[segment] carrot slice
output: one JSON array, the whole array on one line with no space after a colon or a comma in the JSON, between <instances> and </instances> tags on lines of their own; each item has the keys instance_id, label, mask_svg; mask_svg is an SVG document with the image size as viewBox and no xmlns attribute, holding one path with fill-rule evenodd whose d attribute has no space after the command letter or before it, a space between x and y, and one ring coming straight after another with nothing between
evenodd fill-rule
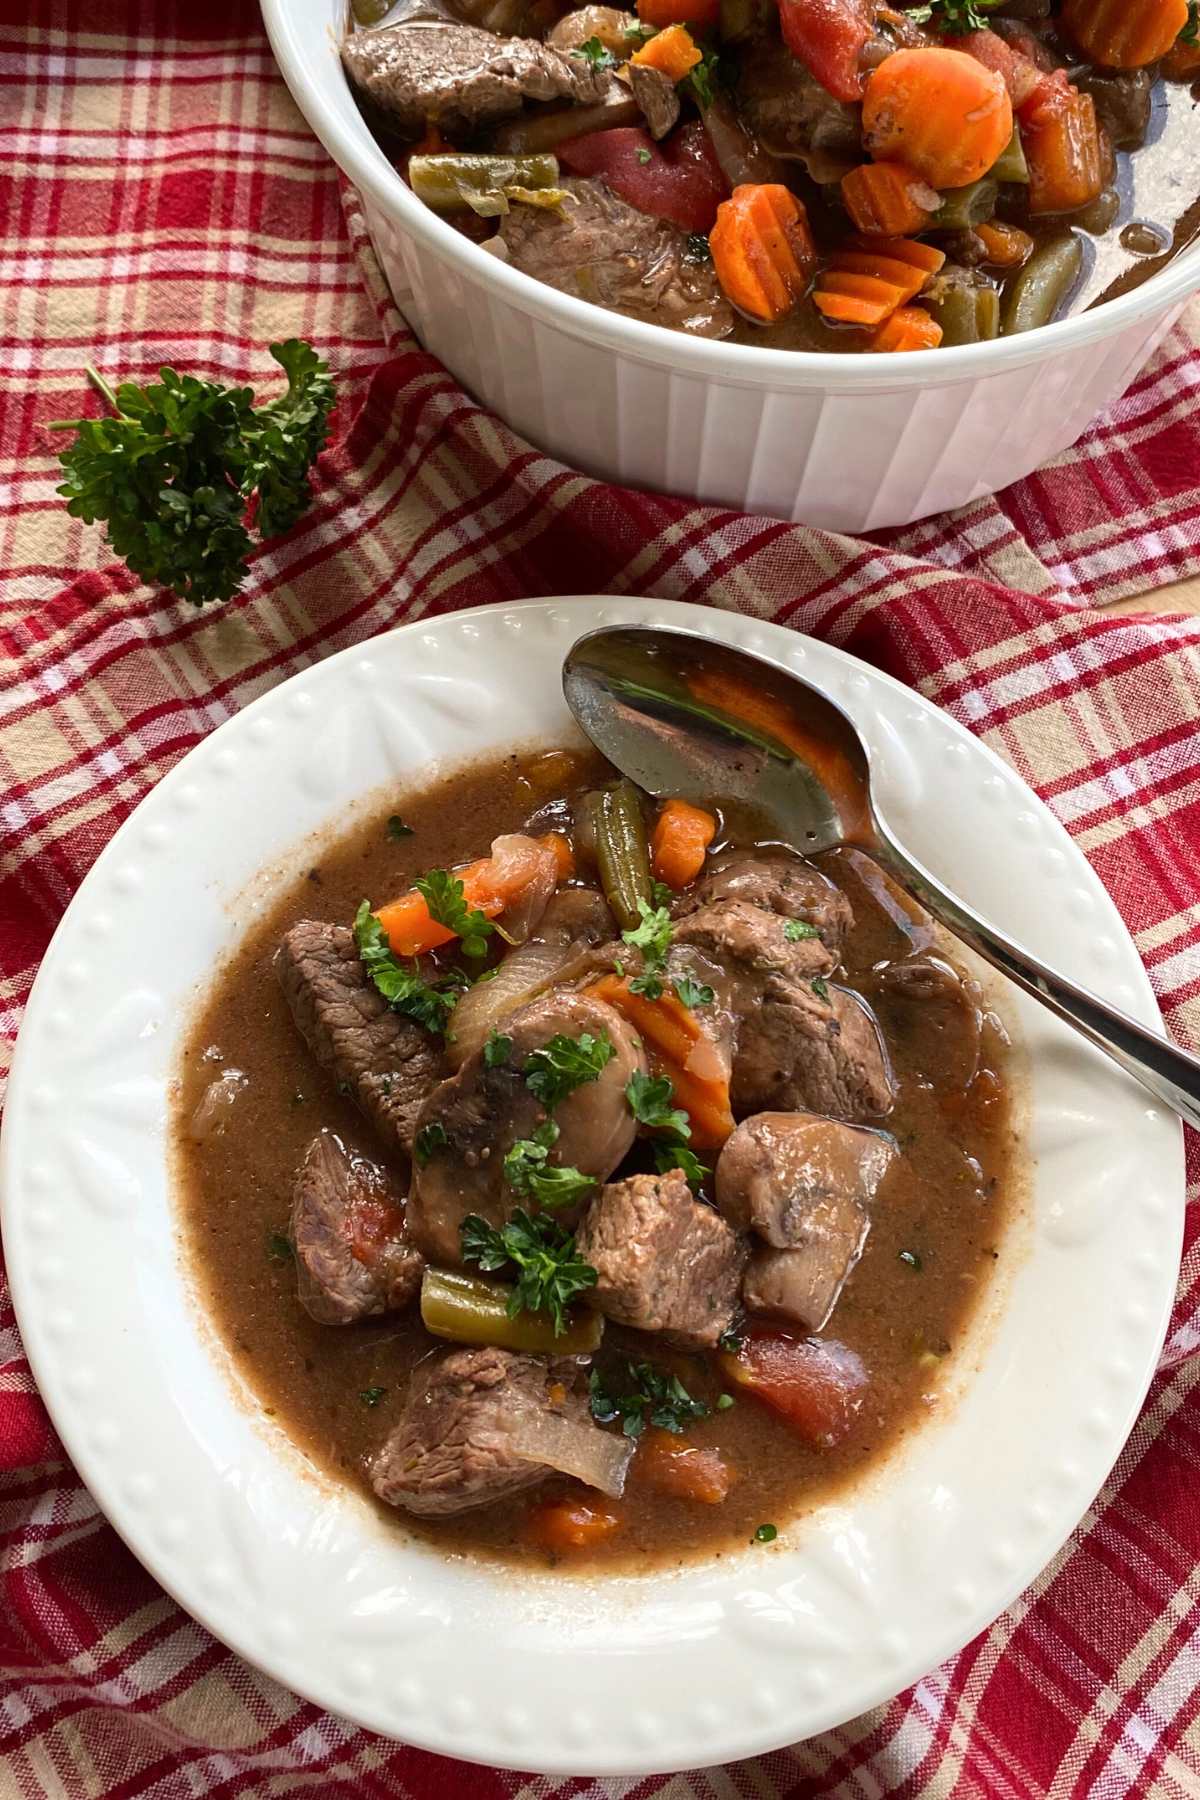
<instances>
[{"instance_id":1,"label":"carrot slice","mask_svg":"<svg viewBox=\"0 0 1200 1800\"><path fill-rule=\"evenodd\" d=\"M638 0L637 15L644 24L662 30L674 24L687 25L695 34L703 34L715 28L719 18L719 0Z\"/></svg>"},{"instance_id":2,"label":"carrot slice","mask_svg":"<svg viewBox=\"0 0 1200 1800\"><path fill-rule=\"evenodd\" d=\"M569 839L561 833L552 832L539 837L534 841L548 849L554 854L557 867L557 878L560 883L569 879L574 875L576 867L575 856Z\"/></svg>"},{"instance_id":3,"label":"carrot slice","mask_svg":"<svg viewBox=\"0 0 1200 1800\"><path fill-rule=\"evenodd\" d=\"M587 993L610 1004L630 1022L642 1038L653 1064L672 1081L675 1102L689 1117L692 1147L698 1150L720 1147L731 1134L735 1123L731 1112L728 1078L714 1079L695 1074L687 1066L704 1034L695 1014L668 991L655 1000L633 992L627 980L611 973L588 987Z\"/></svg>"},{"instance_id":4,"label":"carrot slice","mask_svg":"<svg viewBox=\"0 0 1200 1800\"><path fill-rule=\"evenodd\" d=\"M623 1522L619 1511L596 1500L561 1499L542 1503L530 1509L526 1519L526 1529L531 1540L543 1549L560 1554L596 1546L618 1530Z\"/></svg>"},{"instance_id":5,"label":"carrot slice","mask_svg":"<svg viewBox=\"0 0 1200 1800\"><path fill-rule=\"evenodd\" d=\"M527 853L484 858L453 872L462 885L465 905L492 920L502 913L530 883L544 873L547 846L529 838ZM450 943L458 934L431 916L423 894L414 889L376 911L393 953L401 958L421 955Z\"/></svg>"},{"instance_id":6,"label":"carrot slice","mask_svg":"<svg viewBox=\"0 0 1200 1800\"><path fill-rule=\"evenodd\" d=\"M1108 158L1106 138L1102 137L1092 96L1065 84L1050 84L1038 104L1028 112L1021 129L1029 176L1028 209L1032 215L1072 212L1094 200L1103 189Z\"/></svg>"},{"instance_id":7,"label":"carrot slice","mask_svg":"<svg viewBox=\"0 0 1200 1800\"><path fill-rule=\"evenodd\" d=\"M915 296L945 262L944 253L928 245L907 240L884 239L870 244L867 240L851 240L847 247L834 252L818 277L813 294L814 303L826 318L857 325L878 326Z\"/></svg>"},{"instance_id":8,"label":"carrot slice","mask_svg":"<svg viewBox=\"0 0 1200 1800\"><path fill-rule=\"evenodd\" d=\"M841 193L847 211L857 229L866 234L893 237L919 232L928 225L930 216L940 202L940 197L916 172L903 163L882 161L853 168L841 181Z\"/></svg>"},{"instance_id":9,"label":"carrot slice","mask_svg":"<svg viewBox=\"0 0 1200 1800\"><path fill-rule=\"evenodd\" d=\"M898 309L873 335L869 347L874 352L898 352L936 348L940 345L943 334L942 327L922 307L906 306Z\"/></svg>"},{"instance_id":10,"label":"carrot slice","mask_svg":"<svg viewBox=\"0 0 1200 1800\"><path fill-rule=\"evenodd\" d=\"M902 161L937 188L965 186L985 175L1012 139L1013 107L1003 78L971 55L943 47L902 49L887 57L867 80L862 117L864 140L874 160Z\"/></svg>"},{"instance_id":11,"label":"carrot slice","mask_svg":"<svg viewBox=\"0 0 1200 1800\"><path fill-rule=\"evenodd\" d=\"M645 1433L638 1447L634 1467L637 1476L658 1491L674 1497L709 1505L720 1504L726 1499L734 1478L733 1471L715 1448L699 1446L680 1436L655 1427Z\"/></svg>"},{"instance_id":12,"label":"carrot slice","mask_svg":"<svg viewBox=\"0 0 1200 1800\"><path fill-rule=\"evenodd\" d=\"M652 838L652 869L655 877L676 890L684 888L699 875L704 865L706 852L716 833L716 820L713 815L677 797L666 802L656 822Z\"/></svg>"},{"instance_id":13,"label":"carrot slice","mask_svg":"<svg viewBox=\"0 0 1200 1800\"><path fill-rule=\"evenodd\" d=\"M1033 238L1017 226L995 221L974 226L975 234L984 245L988 265L1008 269L1018 268L1023 265L1033 251Z\"/></svg>"},{"instance_id":14,"label":"carrot slice","mask_svg":"<svg viewBox=\"0 0 1200 1800\"><path fill-rule=\"evenodd\" d=\"M1187 0L1062 0L1061 20L1088 61L1106 68L1130 70L1145 66L1166 56L1187 24L1189 15Z\"/></svg>"},{"instance_id":15,"label":"carrot slice","mask_svg":"<svg viewBox=\"0 0 1200 1800\"><path fill-rule=\"evenodd\" d=\"M714 267L724 292L732 302L753 317L770 323L787 315L803 295L815 262L815 250L804 205L780 183L738 185L729 199L721 203L709 241Z\"/></svg>"},{"instance_id":16,"label":"carrot slice","mask_svg":"<svg viewBox=\"0 0 1200 1800\"><path fill-rule=\"evenodd\" d=\"M637 64L657 69L675 83L682 81L703 58L689 31L681 24L670 24L650 38L633 54L631 61Z\"/></svg>"}]
</instances>

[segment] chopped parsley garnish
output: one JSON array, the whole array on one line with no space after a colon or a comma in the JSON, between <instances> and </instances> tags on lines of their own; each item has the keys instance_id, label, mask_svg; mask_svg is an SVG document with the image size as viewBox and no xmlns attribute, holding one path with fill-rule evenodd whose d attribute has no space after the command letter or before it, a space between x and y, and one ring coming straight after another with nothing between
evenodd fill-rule
<instances>
[{"instance_id":1,"label":"chopped parsley garnish","mask_svg":"<svg viewBox=\"0 0 1200 1800\"><path fill-rule=\"evenodd\" d=\"M655 879L651 883L651 903L653 907L669 909L675 898L674 892L665 882Z\"/></svg>"},{"instance_id":2,"label":"chopped parsley garnish","mask_svg":"<svg viewBox=\"0 0 1200 1800\"><path fill-rule=\"evenodd\" d=\"M616 67L618 60L597 36L592 36L573 50L572 54L586 60L598 71Z\"/></svg>"},{"instance_id":3,"label":"chopped parsley garnish","mask_svg":"<svg viewBox=\"0 0 1200 1800\"><path fill-rule=\"evenodd\" d=\"M462 952L471 959L481 959L487 952L487 939L495 928L482 912L467 906L462 880L444 870L434 869L414 882L415 889L424 899L431 918L460 938Z\"/></svg>"},{"instance_id":4,"label":"chopped parsley garnish","mask_svg":"<svg viewBox=\"0 0 1200 1800\"><path fill-rule=\"evenodd\" d=\"M513 1040L510 1036L500 1034L494 1028L490 1031L483 1047L483 1059L486 1067L493 1068L506 1065L510 1058Z\"/></svg>"},{"instance_id":5,"label":"chopped parsley garnish","mask_svg":"<svg viewBox=\"0 0 1200 1800\"><path fill-rule=\"evenodd\" d=\"M652 1364L627 1362L614 1367L607 1377L594 1368L589 1380L590 1404L593 1417L602 1424L621 1419L624 1436L638 1438L648 1424L676 1434L681 1433L689 1422L709 1416L707 1403L692 1397L677 1376Z\"/></svg>"},{"instance_id":6,"label":"chopped parsley garnish","mask_svg":"<svg viewBox=\"0 0 1200 1800\"><path fill-rule=\"evenodd\" d=\"M715 1411L722 1412L732 1409L735 1404L735 1399L733 1395L727 1392L723 1392L718 1397L715 1403Z\"/></svg>"},{"instance_id":7,"label":"chopped parsley garnish","mask_svg":"<svg viewBox=\"0 0 1200 1800\"><path fill-rule=\"evenodd\" d=\"M816 928L804 921L797 919L788 919L784 926L784 936L787 941L793 942L811 939L819 937L819 932Z\"/></svg>"},{"instance_id":8,"label":"chopped parsley garnish","mask_svg":"<svg viewBox=\"0 0 1200 1800\"><path fill-rule=\"evenodd\" d=\"M393 814L388 818L386 826L386 836L393 841L400 841L413 835L413 829L405 823L398 814Z\"/></svg>"},{"instance_id":9,"label":"chopped parsley garnish","mask_svg":"<svg viewBox=\"0 0 1200 1800\"><path fill-rule=\"evenodd\" d=\"M652 1000L660 998L664 990L662 975L666 955L670 947L672 932L671 918L665 906L649 907L645 901L639 899L637 904L641 922L637 927L622 933L623 940L632 948L640 951L643 961L643 971L629 982L630 990Z\"/></svg>"},{"instance_id":10,"label":"chopped parsley garnish","mask_svg":"<svg viewBox=\"0 0 1200 1800\"><path fill-rule=\"evenodd\" d=\"M477 1214L468 1215L461 1224L460 1235L463 1259L476 1264L487 1273L514 1266L518 1274L506 1310L511 1318L523 1311L550 1313L557 1336L566 1329L566 1308L576 1296L597 1283L597 1271L577 1255L575 1236L545 1216L533 1217L518 1208L499 1231Z\"/></svg>"},{"instance_id":11,"label":"chopped parsley garnish","mask_svg":"<svg viewBox=\"0 0 1200 1800\"><path fill-rule=\"evenodd\" d=\"M1188 0L1188 10L1187 19L1179 34L1179 42L1186 45L1197 45L1200 41L1200 0Z\"/></svg>"},{"instance_id":12,"label":"chopped parsley garnish","mask_svg":"<svg viewBox=\"0 0 1200 1800\"><path fill-rule=\"evenodd\" d=\"M432 1032L444 1033L464 982L457 973L435 983L426 982L416 971L416 963L409 969L393 953L378 918L371 910L369 902L364 900L359 907L354 924L355 939L362 962L375 987L394 1010L408 1016Z\"/></svg>"},{"instance_id":13,"label":"chopped parsley garnish","mask_svg":"<svg viewBox=\"0 0 1200 1800\"><path fill-rule=\"evenodd\" d=\"M532 1137L515 1142L504 1158L504 1176L509 1185L518 1196L534 1200L543 1208L551 1210L571 1204L593 1190L597 1182L576 1168L551 1165L547 1159L559 1135L559 1127L548 1118L534 1132Z\"/></svg>"},{"instance_id":14,"label":"chopped parsley garnish","mask_svg":"<svg viewBox=\"0 0 1200 1800\"><path fill-rule=\"evenodd\" d=\"M638 149L636 153L638 162L642 164L649 164L652 160L652 152L648 149L643 147Z\"/></svg>"},{"instance_id":15,"label":"chopped parsley garnish","mask_svg":"<svg viewBox=\"0 0 1200 1800\"><path fill-rule=\"evenodd\" d=\"M639 21L626 28L623 35L627 40L640 45L656 34L655 30Z\"/></svg>"},{"instance_id":16,"label":"chopped parsley garnish","mask_svg":"<svg viewBox=\"0 0 1200 1800\"><path fill-rule=\"evenodd\" d=\"M419 1167L425 1167L439 1150L447 1148L451 1142L443 1124L435 1120L422 1127L415 1135L413 1149L414 1159Z\"/></svg>"},{"instance_id":17,"label":"chopped parsley garnish","mask_svg":"<svg viewBox=\"0 0 1200 1800\"><path fill-rule=\"evenodd\" d=\"M923 1266L922 1260L918 1253L908 1249L901 1249L898 1254L898 1260L915 1271L920 1271Z\"/></svg>"},{"instance_id":18,"label":"chopped parsley garnish","mask_svg":"<svg viewBox=\"0 0 1200 1800\"><path fill-rule=\"evenodd\" d=\"M718 1341L718 1348L728 1354L737 1354L742 1349L745 1342L745 1334L731 1327L723 1333Z\"/></svg>"},{"instance_id":19,"label":"chopped parsley garnish","mask_svg":"<svg viewBox=\"0 0 1200 1800\"><path fill-rule=\"evenodd\" d=\"M528 1088L548 1111L553 1111L562 1100L579 1087L596 1080L616 1052L606 1032L595 1034L584 1032L577 1039L560 1033L530 1053L524 1064L523 1071Z\"/></svg>"},{"instance_id":20,"label":"chopped parsley garnish","mask_svg":"<svg viewBox=\"0 0 1200 1800\"><path fill-rule=\"evenodd\" d=\"M719 58L716 52L710 51L703 56L701 61L692 68L679 86L692 96L701 109L710 108L714 100L714 85Z\"/></svg>"},{"instance_id":21,"label":"chopped parsley garnish","mask_svg":"<svg viewBox=\"0 0 1200 1800\"><path fill-rule=\"evenodd\" d=\"M369 1408L373 1408L377 1406L387 1392L386 1386L375 1386L360 1391L358 1396L363 1405Z\"/></svg>"},{"instance_id":22,"label":"chopped parsley garnish","mask_svg":"<svg viewBox=\"0 0 1200 1800\"><path fill-rule=\"evenodd\" d=\"M713 988L686 974L673 982L675 992L682 1005L691 1010L712 1004L715 998Z\"/></svg>"},{"instance_id":23,"label":"chopped parsley garnish","mask_svg":"<svg viewBox=\"0 0 1200 1800\"><path fill-rule=\"evenodd\" d=\"M663 1174L677 1167L683 1174L689 1185L696 1189L710 1172L708 1166L685 1144L672 1137L665 1137L654 1141L653 1152L657 1170Z\"/></svg>"},{"instance_id":24,"label":"chopped parsley garnish","mask_svg":"<svg viewBox=\"0 0 1200 1800\"><path fill-rule=\"evenodd\" d=\"M986 12L1000 4L1002 0L930 0L931 3L908 9L907 16L918 23L930 23L945 34L959 35L989 28Z\"/></svg>"},{"instance_id":25,"label":"chopped parsley garnish","mask_svg":"<svg viewBox=\"0 0 1200 1800\"><path fill-rule=\"evenodd\" d=\"M823 978L818 977L810 983L812 990L817 997L823 1001L828 1002L829 998L829 991L828 986Z\"/></svg>"},{"instance_id":26,"label":"chopped parsley garnish","mask_svg":"<svg viewBox=\"0 0 1200 1800\"><path fill-rule=\"evenodd\" d=\"M272 1230L267 1233L267 1253L270 1260L276 1263L286 1262L295 1256L294 1244L289 1236L277 1230Z\"/></svg>"},{"instance_id":27,"label":"chopped parsley garnish","mask_svg":"<svg viewBox=\"0 0 1200 1800\"><path fill-rule=\"evenodd\" d=\"M649 1129L671 1131L686 1139L690 1136L690 1125L686 1114L680 1109L672 1108L670 1104L673 1094L672 1082L665 1076L652 1077L635 1069L626 1086L626 1095L631 1109L637 1121Z\"/></svg>"},{"instance_id":28,"label":"chopped parsley garnish","mask_svg":"<svg viewBox=\"0 0 1200 1800\"><path fill-rule=\"evenodd\" d=\"M777 1527L772 1523L762 1523L755 1529L753 1541L759 1543L769 1543L774 1541L778 1535Z\"/></svg>"}]
</instances>

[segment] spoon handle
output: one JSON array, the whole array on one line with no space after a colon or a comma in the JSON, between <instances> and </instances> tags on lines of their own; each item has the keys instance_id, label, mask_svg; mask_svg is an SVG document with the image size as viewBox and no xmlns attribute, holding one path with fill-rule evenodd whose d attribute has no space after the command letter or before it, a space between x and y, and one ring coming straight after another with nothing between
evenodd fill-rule
<instances>
[{"instance_id":1,"label":"spoon handle","mask_svg":"<svg viewBox=\"0 0 1200 1800\"><path fill-rule=\"evenodd\" d=\"M1067 1021L1191 1125L1200 1130L1200 1058L1178 1048L1087 990L1079 987L1010 940L943 887L896 843L881 820L876 821L878 836L873 852L945 927L1052 1012Z\"/></svg>"}]
</instances>

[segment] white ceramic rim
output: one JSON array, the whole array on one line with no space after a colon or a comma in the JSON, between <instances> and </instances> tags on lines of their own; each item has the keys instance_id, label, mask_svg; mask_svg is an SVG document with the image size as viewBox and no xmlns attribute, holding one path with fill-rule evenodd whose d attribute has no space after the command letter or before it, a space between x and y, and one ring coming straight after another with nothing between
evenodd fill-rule
<instances>
[{"instance_id":1,"label":"white ceramic rim","mask_svg":"<svg viewBox=\"0 0 1200 1800\"><path fill-rule=\"evenodd\" d=\"M397 782L484 740L507 744L514 693L535 717L564 715L544 687L573 638L601 623L637 620L699 630L806 672L852 713L868 738L889 816L926 863L956 865L966 897L1161 1030L1148 978L1107 894L1066 833L1005 763L926 700L842 651L745 616L650 600L588 596L447 614L349 648L283 683L214 732L159 783L100 856L65 914L34 985L16 1055L0 1153L3 1229L13 1295L29 1360L61 1437L98 1503L159 1582L224 1642L315 1703L424 1748L502 1766L568 1774L630 1774L734 1761L827 1729L891 1696L966 1643L1025 1588L1077 1524L1118 1454L1143 1400L1170 1316L1183 1231L1182 1130L1110 1064L1028 1000L1014 1007L1037 1074L1035 1247L1013 1277L1002 1315L955 1407L910 1437L902 1454L770 1546L655 1578L568 1582L455 1563L393 1537L355 1495L305 1479L290 1451L249 1415L185 1301L190 1291L172 1235L167 1157L148 1123L153 1079L182 1028L168 998L161 1035L142 1024L130 987L146 975L167 894L173 981L198 982L211 965L202 935L237 942L229 907L250 907L269 817L274 846L302 764L332 780L327 744L346 725L345 761L360 789L372 765ZM228 846L228 868L193 928L178 896L212 884L218 841ZM138 1156L153 1171L148 1193L117 1191ZM229 797L242 785L254 796L239 825ZM400 730L409 761L386 752Z\"/></svg>"},{"instance_id":2,"label":"white ceramic rim","mask_svg":"<svg viewBox=\"0 0 1200 1800\"><path fill-rule=\"evenodd\" d=\"M493 287L522 312L613 351L698 376L785 392L790 388L889 392L927 384L934 376L921 353L862 353L855 356L769 349L698 338L632 319L548 287L477 246L418 201L382 152L356 110L348 122L329 105L309 77L306 62L311 54L338 56L330 28L309 0L260 0L271 46L294 100L331 156L358 188L386 214L396 217L411 237L476 282ZM1100 308L1063 319L1027 335L937 351L936 380L972 379L1024 365L1115 335L1121 328L1163 311L1200 287L1200 241L1138 287Z\"/></svg>"}]
</instances>

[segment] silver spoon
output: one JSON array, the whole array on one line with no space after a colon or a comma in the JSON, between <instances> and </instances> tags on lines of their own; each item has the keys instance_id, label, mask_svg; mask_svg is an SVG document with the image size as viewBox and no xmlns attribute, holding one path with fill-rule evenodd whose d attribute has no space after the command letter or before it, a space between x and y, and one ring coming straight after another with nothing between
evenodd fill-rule
<instances>
[{"instance_id":1,"label":"silver spoon","mask_svg":"<svg viewBox=\"0 0 1200 1800\"><path fill-rule=\"evenodd\" d=\"M735 801L748 808L790 844L809 854L851 844L871 854L951 932L1101 1049L1188 1122L1200 1129L1200 1059L1175 1047L1041 962L957 898L899 842L872 793L870 755L854 724L837 705L802 678L759 658L697 634L674 629L625 626L601 629L579 639L564 660L563 685L567 703L584 732L613 765L653 796L678 796L699 803ZM803 758L815 750L821 775Z\"/></svg>"}]
</instances>

